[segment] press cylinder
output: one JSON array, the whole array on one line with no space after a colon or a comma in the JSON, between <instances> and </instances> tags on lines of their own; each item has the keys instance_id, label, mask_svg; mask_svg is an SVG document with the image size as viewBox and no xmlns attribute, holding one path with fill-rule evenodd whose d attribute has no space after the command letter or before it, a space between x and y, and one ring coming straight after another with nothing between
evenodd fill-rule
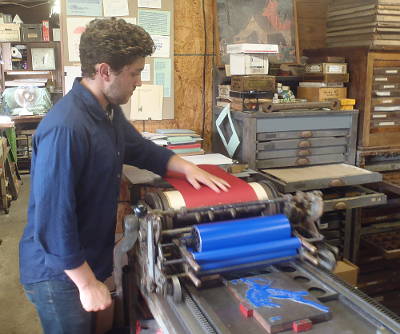
<instances>
[{"instance_id":1,"label":"press cylinder","mask_svg":"<svg viewBox=\"0 0 400 334\"><path fill-rule=\"evenodd\" d=\"M280 214L271 216L261 216L227 221L216 223L201 224L194 226L192 234L193 240L193 249L197 252L205 252L222 249L259 244L277 240L288 239L291 237L291 227L289 221L285 215Z\"/></svg>"}]
</instances>

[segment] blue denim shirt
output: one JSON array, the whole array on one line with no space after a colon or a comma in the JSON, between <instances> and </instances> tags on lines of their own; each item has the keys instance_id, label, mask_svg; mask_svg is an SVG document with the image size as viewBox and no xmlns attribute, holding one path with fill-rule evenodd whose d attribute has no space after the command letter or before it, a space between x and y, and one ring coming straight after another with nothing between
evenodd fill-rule
<instances>
[{"instance_id":1,"label":"blue denim shirt","mask_svg":"<svg viewBox=\"0 0 400 334\"><path fill-rule=\"evenodd\" d=\"M60 280L68 279L63 270L77 268L86 260L99 280L105 280L112 272L112 263L117 205L122 167L124 163L147 169L161 175L166 172L166 166L173 152L144 139L125 118L119 106L113 106L114 112L112 121L110 121L98 101L77 79L74 83L72 90L54 107L40 123L33 138L30 199L28 211L28 222L20 243L20 278L23 285L51 279Z\"/></svg>"}]
</instances>

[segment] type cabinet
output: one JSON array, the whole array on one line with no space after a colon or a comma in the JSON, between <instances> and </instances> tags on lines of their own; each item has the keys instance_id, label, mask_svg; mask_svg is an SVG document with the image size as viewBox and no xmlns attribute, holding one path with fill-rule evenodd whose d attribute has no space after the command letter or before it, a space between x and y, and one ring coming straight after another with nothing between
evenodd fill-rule
<instances>
[{"instance_id":1,"label":"type cabinet","mask_svg":"<svg viewBox=\"0 0 400 334\"><path fill-rule=\"evenodd\" d=\"M400 148L400 49L387 51L377 50L371 50L365 47L354 47L350 48L344 47L342 48L329 48L304 50L304 54L312 59L312 57L330 56L340 56L345 57L348 64L350 76L350 81L348 85L348 97L356 99L356 108L360 110L359 128L358 135L358 145L360 149Z\"/></svg>"}]
</instances>

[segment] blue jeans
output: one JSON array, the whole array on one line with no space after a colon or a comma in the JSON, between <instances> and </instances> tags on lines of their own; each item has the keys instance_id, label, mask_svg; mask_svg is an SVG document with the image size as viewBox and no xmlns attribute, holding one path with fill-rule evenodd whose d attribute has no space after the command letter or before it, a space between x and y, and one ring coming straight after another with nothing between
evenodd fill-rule
<instances>
[{"instance_id":1,"label":"blue jeans","mask_svg":"<svg viewBox=\"0 0 400 334\"><path fill-rule=\"evenodd\" d=\"M79 296L79 291L76 286L72 281L59 281L52 280L29 284L24 285L25 292L29 300L34 304L39 315L42 327L45 334L90 334L92 331L94 313L85 311L82 306Z\"/></svg>"}]
</instances>

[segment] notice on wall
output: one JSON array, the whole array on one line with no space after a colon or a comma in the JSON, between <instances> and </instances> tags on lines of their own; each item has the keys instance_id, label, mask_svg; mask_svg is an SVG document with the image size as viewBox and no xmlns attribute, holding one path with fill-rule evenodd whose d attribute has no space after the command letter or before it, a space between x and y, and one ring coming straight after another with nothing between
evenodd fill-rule
<instances>
[{"instance_id":1,"label":"notice on wall","mask_svg":"<svg viewBox=\"0 0 400 334\"><path fill-rule=\"evenodd\" d=\"M170 26L171 16L169 11L146 10L140 9L138 11L138 24L142 27L151 35L157 35L170 36Z\"/></svg>"},{"instance_id":2,"label":"notice on wall","mask_svg":"<svg viewBox=\"0 0 400 334\"><path fill-rule=\"evenodd\" d=\"M70 62L80 62L79 53L79 47L81 34L85 31L87 24L95 18L91 17L87 17L83 18L83 17L78 18L72 17L68 17L67 20L68 47L69 59Z\"/></svg>"},{"instance_id":3,"label":"notice on wall","mask_svg":"<svg viewBox=\"0 0 400 334\"><path fill-rule=\"evenodd\" d=\"M138 0L138 7L156 8L161 8L161 0Z\"/></svg>"},{"instance_id":4,"label":"notice on wall","mask_svg":"<svg viewBox=\"0 0 400 334\"><path fill-rule=\"evenodd\" d=\"M140 87L137 87L133 94L131 98L131 107L130 120L162 120L163 98L163 87L156 85L144 85Z\"/></svg>"},{"instance_id":5,"label":"notice on wall","mask_svg":"<svg viewBox=\"0 0 400 334\"><path fill-rule=\"evenodd\" d=\"M137 22L136 17L123 17L125 18L121 18L124 19L127 23L136 24Z\"/></svg>"},{"instance_id":6,"label":"notice on wall","mask_svg":"<svg viewBox=\"0 0 400 334\"><path fill-rule=\"evenodd\" d=\"M171 59L167 59L159 58L158 59L154 59L154 84L159 85L163 86L164 97L171 97Z\"/></svg>"},{"instance_id":7,"label":"notice on wall","mask_svg":"<svg viewBox=\"0 0 400 334\"><path fill-rule=\"evenodd\" d=\"M170 36L153 35L151 36L154 42L156 50L155 51L152 55L152 57L169 58L170 56Z\"/></svg>"},{"instance_id":8,"label":"notice on wall","mask_svg":"<svg viewBox=\"0 0 400 334\"><path fill-rule=\"evenodd\" d=\"M81 66L64 66L65 78L64 76L65 85L65 89L64 94L67 94L72 88L74 82L76 77L81 77Z\"/></svg>"},{"instance_id":9,"label":"notice on wall","mask_svg":"<svg viewBox=\"0 0 400 334\"><path fill-rule=\"evenodd\" d=\"M67 11L67 15L70 16L101 16L103 15L102 8L102 0L66 0Z\"/></svg>"},{"instance_id":10,"label":"notice on wall","mask_svg":"<svg viewBox=\"0 0 400 334\"><path fill-rule=\"evenodd\" d=\"M129 14L128 0L103 0L103 4L104 16L111 17L126 16L130 15Z\"/></svg>"},{"instance_id":11,"label":"notice on wall","mask_svg":"<svg viewBox=\"0 0 400 334\"><path fill-rule=\"evenodd\" d=\"M150 64L145 64L144 67L143 71L141 73L141 81L151 81L151 75Z\"/></svg>"}]
</instances>

